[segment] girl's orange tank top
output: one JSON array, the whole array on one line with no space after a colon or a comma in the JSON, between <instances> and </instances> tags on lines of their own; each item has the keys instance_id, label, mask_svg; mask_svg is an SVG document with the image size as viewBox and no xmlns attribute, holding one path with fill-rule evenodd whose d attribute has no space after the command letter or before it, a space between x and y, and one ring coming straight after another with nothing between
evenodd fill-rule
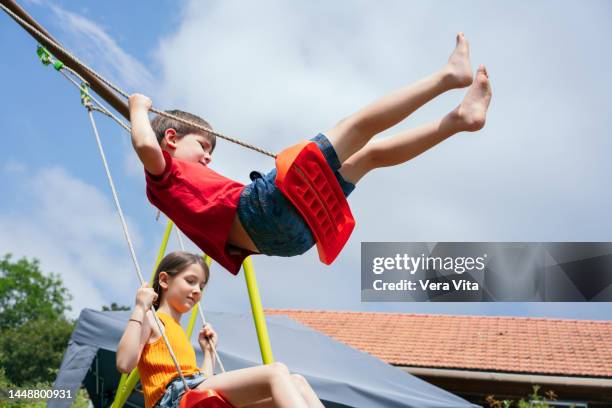
<instances>
[{"instance_id":1,"label":"girl's orange tank top","mask_svg":"<svg viewBox=\"0 0 612 408\"><path fill-rule=\"evenodd\" d=\"M145 402L145 408L152 408L165 393L167 385L173 380L179 376L162 336L154 342L146 344L142 352L138 365ZM191 375L200 371L197 365L195 351L181 326L170 316L164 313L156 312L163 324L166 335L185 376Z\"/></svg>"}]
</instances>

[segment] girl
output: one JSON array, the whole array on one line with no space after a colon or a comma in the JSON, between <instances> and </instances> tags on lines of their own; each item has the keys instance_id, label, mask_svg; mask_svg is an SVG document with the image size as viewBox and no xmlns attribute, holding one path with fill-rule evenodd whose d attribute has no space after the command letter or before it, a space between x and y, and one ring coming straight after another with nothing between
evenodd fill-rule
<instances>
[{"instance_id":1,"label":"girl","mask_svg":"<svg viewBox=\"0 0 612 408\"><path fill-rule=\"evenodd\" d=\"M184 391L184 387L153 317L151 306L155 306L160 320L190 388L195 389L213 389L236 407L290 407L324 407L303 376L290 374L286 366L279 363L242 369L213 375L213 349L217 342L217 335L209 324L201 329L198 336L198 341L204 356L202 369L197 368L195 352L179 323L182 314L187 312L200 301L203 289L209 279L209 270L202 257L186 252L174 252L167 255L160 263L155 274L153 288L149 288L146 283L138 290L134 309L117 349L117 367L120 372L130 373L137 365L140 373L146 408L158 407L163 408L177 407Z\"/></svg>"}]
</instances>

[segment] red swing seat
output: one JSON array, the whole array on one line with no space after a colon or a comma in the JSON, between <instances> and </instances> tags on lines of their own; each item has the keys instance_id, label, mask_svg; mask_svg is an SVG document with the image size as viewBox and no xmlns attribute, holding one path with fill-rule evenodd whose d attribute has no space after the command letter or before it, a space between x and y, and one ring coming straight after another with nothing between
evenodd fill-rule
<instances>
[{"instance_id":1,"label":"red swing seat","mask_svg":"<svg viewBox=\"0 0 612 408\"><path fill-rule=\"evenodd\" d=\"M209 389L205 390L188 390L182 397L179 404L179 408L235 408L214 390Z\"/></svg>"},{"instance_id":2,"label":"red swing seat","mask_svg":"<svg viewBox=\"0 0 612 408\"><path fill-rule=\"evenodd\" d=\"M280 191L284 194L297 209L310 228L316 241L320 260L328 265L334 261L348 240L355 226L355 222L345 196L334 174L322 153L315 143L311 141L303 141L282 151L276 158L277 175L275 182Z\"/></svg>"}]
</instances>

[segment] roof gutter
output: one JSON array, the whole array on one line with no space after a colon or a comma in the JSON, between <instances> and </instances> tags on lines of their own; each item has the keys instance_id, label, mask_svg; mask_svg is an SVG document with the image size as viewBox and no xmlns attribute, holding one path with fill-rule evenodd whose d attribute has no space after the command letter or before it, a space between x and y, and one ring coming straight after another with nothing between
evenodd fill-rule
<instances>
[{"instance_id":1,"label":"roof gutter","mask_svg":"<svg viewBox=\"0 0 612 408\"><path fill-rule=\"evenodd\" d=\"M612 389L612 378L601 378L583 377L563 376L539 375L508 373L446 369L430 368L407 366L396 366L404 371L417 376L455 378L469 380L477 380L524 383L544 385L559 385L574 386L599 387Z\"/></svg>"}]
</instances>

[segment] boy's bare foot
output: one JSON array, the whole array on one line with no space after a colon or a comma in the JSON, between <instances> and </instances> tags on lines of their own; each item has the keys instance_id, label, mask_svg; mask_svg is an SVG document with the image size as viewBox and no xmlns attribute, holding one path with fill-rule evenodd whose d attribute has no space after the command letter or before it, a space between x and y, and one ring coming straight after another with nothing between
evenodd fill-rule
<instances>
[{"instance_id":1,"label":"boy's bare foot","mask_svg":"<svg viewBox=\"0 0 612 408\"><path fill-rule=\"evenodd\" d=\"M485 123L486 114L492 95L492 91L486 69L484 65L480 65L477 71L473 85L471 86L463 100L460 104L451 114L460 131L476 131L482 129Z\"/></svg>"},{"instance_id":2,"label":"boy's bare foot","mask_svg":"<svg viewBox=\"0 0 612 408\"><path fill-rule=\"evenodd\" d=\"M456 47L449 58L448 62L443 69L444 76L451 88L462 88L472 84L472 70L469 57L469 44L463 33L457 33L456 42Z\"/></svg>"}]
</instances>

